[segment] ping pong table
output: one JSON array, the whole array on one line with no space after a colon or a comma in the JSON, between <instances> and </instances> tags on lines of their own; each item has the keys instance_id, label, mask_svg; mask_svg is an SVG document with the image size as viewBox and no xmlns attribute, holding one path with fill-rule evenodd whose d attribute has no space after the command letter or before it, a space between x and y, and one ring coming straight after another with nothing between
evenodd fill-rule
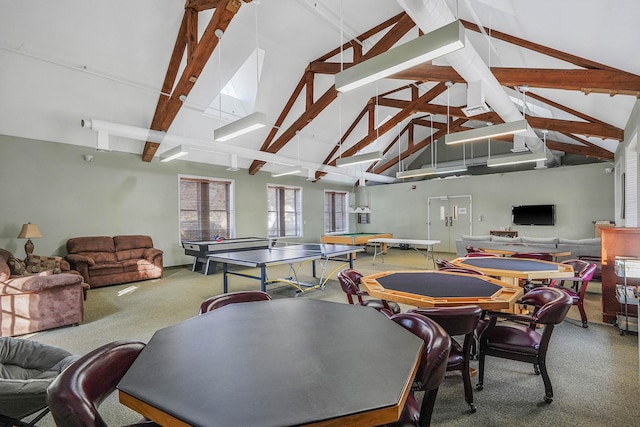
<instances>
[{"instance_id":1,"label":"ping pong table","mask_svg":"<svg viewBox=\"0 0 640 427\"><path fill-rule=\"evenodd\" d=\"M232 275L255 279L260 281L262 291L266 292L266 285L274 283L286 283L296 288L298 294L308 290L322 288L334 272L348 262L349 267L353 269L353 254L364 249L359 246L354 246L334 244L310 244L280 244L267 248L236 251L224 253L217 253L208 255L209 259L223 265L223 292L228 293L228 277ZM316 283L304 283L297 279L299 269L304 262L312 262L312 276L317 279L316 268L316 261L320 261L322 273ZM269 279L267 275L267 266L288 264L290 277L274 279ZM260 276L229 270L229 265L233 265L252 268L260 268ZM325 277L326 264L330 261L341 261L344 262ZM296 268L295 264L299 264Z\"/></svg>"}]
</instances>

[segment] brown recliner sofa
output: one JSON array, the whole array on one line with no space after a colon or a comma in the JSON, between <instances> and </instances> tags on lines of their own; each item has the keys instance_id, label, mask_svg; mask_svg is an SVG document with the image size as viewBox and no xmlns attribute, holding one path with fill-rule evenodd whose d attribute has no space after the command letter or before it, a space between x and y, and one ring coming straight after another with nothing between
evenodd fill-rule
<instances>
[{"instance_id":1,"label":"brown recliner sofa","mask_svg":"<svg viewBox=\"0 0 640 427\"><path fill-rule=\"evenodd\" d=\"M163 271L163 251L153 247L152 237L144 235L121 235L117 236L101 236L79 237L69 239L66 244L67 252L66 259L70 264L72 268L78 271L92 288L158 278L162 277Z\"/></svg>"},{"instance_id":2,"label":"brown recliner sofa","mask_svg":"<svg viewBox=\"0 0 640 427\"><path fill-rule=\"evenodd\" d=\"M84 297L88 285L84 283L81 275L71 271L61 257L48 257L30 256L26 263L13 257L12 253L0 248L0 324L1 336L15 336L70 325L82 323L84 312ZM37 265L47 269L36 271Z\"/></svg>"}]
</instances>

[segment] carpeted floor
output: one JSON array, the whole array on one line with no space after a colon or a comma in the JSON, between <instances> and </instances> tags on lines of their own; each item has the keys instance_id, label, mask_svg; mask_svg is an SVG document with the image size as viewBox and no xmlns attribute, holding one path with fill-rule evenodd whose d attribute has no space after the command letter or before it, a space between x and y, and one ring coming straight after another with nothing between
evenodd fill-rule
<instances>
[{"instance_id":1,"label":"carpeted floor","mask_svg":"<svg viewBox=\"0 0 640 427\"><path fill-rule=\"evenodd\" d=\"M487 358L484 390L473 392L478 411L471 415L464 400L460 375L450 373L439 391L432 422L433 426L509 426L513 425L600 426L636 426L640 419L638 349L638 338L636 334L621 335L615 327L601 322L598 283L591 286L596 293L588 293L587 310L590 328L582 328L577 307L572 307L566 321L557 327L553 334L548 364L555 397L550 405L542 403L544 391L541 377L533 374L532 366L524 363L492 358ZM85 307L85 320L82 325L38 333L26 338L57 345L77 354L83 354L105 343L120 339L135 339L147 342L156 330L196 315L201 301L208 297L222 292L222 278L220 273L208 276L191 272L189 267L167 268L162 279L90 290ZM358 255L355 267L364 274L387 270L424 268L425 258L416 252L391 249L383 264L379 258L373 266L371 254ZM138 414L119 404L115 393L101 405L101 412L109 425L121 425L137 421ZM298 297L315 298L347 303L335 276L335 272L343 267L331 262L326 273L333 272L324 289L306 292ZM230 290L258 289L258 281L237 277L230 277ZM295 288L284 285L268 288L273 298L295 297ZM270 277L287 276L287 267L280 266L268 269ZM301 268L301 279L311 281L309 266ZM42 427L54 426L52 418L48 416L39 423ZM450 259L452 254L436 254L441 257Z\"/></svg>"}]
</instances>

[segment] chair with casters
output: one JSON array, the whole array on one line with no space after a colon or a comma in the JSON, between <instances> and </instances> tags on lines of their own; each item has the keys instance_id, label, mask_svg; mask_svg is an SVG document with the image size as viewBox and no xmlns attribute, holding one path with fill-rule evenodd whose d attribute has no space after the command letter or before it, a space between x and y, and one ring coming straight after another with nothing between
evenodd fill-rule
<instances>
[{"instance_id":1,"label":"chair with casters","mask_svg":"<svg viewBox=\"0 0 640 427\"><path fill-rule=\"evenodd\" d=\"M486 252L470 252L465 255L465 257L469 258L476 257L496 257L499 255L495 254Z\"/></svg>"},{"instance_id":2,"label":"chair with casters","mask_svg":"<svg viewBox=\"0 0 640 427\"><path fill-rule=\"evenodd\" d=\"M7 426L34 427L49 411L46 400L46 394L47 388L60 373L79 357L61 348L31 340L6 337L1 337L0 342L0 426ZM27 421L23 420L35 414Z\"/></svg>"},{"instance_id":3,"label":"chair with casters","mask_svg":"<svg viewBox=\"0 0 640 427\"><path fill-rule=\"evenodd\" d=\"M597 269L596 263L591 263L577 259L572 259L561 262L573 266L575 276L572 278L553 279L549 286L563 291L572 298L573 305L577 305L581 316L582 326L588 328L587 318L584 306L584 298L589 282L593 279Z\"/></svg>"},{"instance_id":4,"label":"chair with casters","mask_svg":"<svg viewBox=\"0 0 640 427\"><path fill-rule=\"evenodd\" d=\"M272 298L265 292L256 290L254 291L239 291L222 294L211 297L202 302L199 311L200 315L229 304L249 302L271 300Z\"/></svg>"},{"instance_id":5,"label":"chair with casters","mask_svg":"<svg viewBox=\"0 0 640 427\"><path fill-rule=\"evenodd\" d=\"M479 253L483 252L478 248L473 246L466 246L466 248L467 254L474 253Z\"/></svg>"},{"instance_id":6,"label":"chair with casters","mask_svg":"<svg viewBox=\"0 0 640 427\"><path fill-rule=\"evenodd\" d=\"M400 313L391 317L391 319L423 340L425 346L415 378L413 387L408 396L398 422L387 424L386 427L400 427L415 426L426 427L430 425L433 410L439 387L445 378L451 345L451 339L448 333L436 322L426 317L416 313ZM424 390L424 395L419 405L415 393Z\"/></svg>"},{"instance_id":7,"label":"chair with casters","mask_svg":"<svg viewBox=\"0 0 640 427\"><path fill-rule=\"evenodd\" d=\"M103 345L81 357L68 367L52 382L47 391L47 402L57 427L107 427L106 423L98 411L99 406L109 395L115 391L118 383L142 350L146 344L141 342L129 340L122 340ZM144 427L158 426L147 420L129 426Z\"/></svg>"},{"instance_id":8,"label":"chair with casters","mask_svg":"<svg viewBox=\"0 0 640 427\"><path fill-rule=\"evenodd\" d=\"M555 326L564 320L568 311L572 305L572 299L564 292L558 289L550 287L540 287L532 290L523 296L520 303L536 307L531 315L514 314L497 312L489 312L490 318L489 324L480 337L479 356L479 369L477 389L482 391L485 371L485 356L491 356L534 364L534 373L541 374L545 388L544 402L548 403L553 401L553 391L546 364L546 357L549 347L550 339ZM543 328L540 334L537 329L538 325ZM498 317L505 321L497 322Z\"/></svg>"},{"instance_id":9,"label":"chair with casters","mask_svg":"<svg viewBox=\"0 0 640 427\"><path fill-rule=\"evenodd\" d=\"M436 321L451 336L451 349L448 360L447 367L447 371L460 371L462 375L465 396L465 400L469 407L472 413L476 412L476 408L473 401L473 391L471 383L470 370L471 349L474 342L474 332L477 324L482 314L482 309L475 305L470 305L466 306L427 308L421 308L410 310L409 313L417 313ZM464 336L464 340L462 346L454 337L457 336Z\"/></svg>"},{"instance_id":10,"label":"chair with casters","mask_svg":"<svg viewBox=\"0 0 640 427\"><path fill-rule=\"evenodd\" d=\"M399 305L395 302L378 299L364 299L363 296L368 296L367 292L360 289L359 285L362 274L353 269L344 269L338 273L337 277L342 289L346 293L349 304L361 305L364 306L371 307L377 310L387 309L394 314L400 313L401 310ZM357 302L353 299L356 298Z\"/></svg>"}]
</instances>

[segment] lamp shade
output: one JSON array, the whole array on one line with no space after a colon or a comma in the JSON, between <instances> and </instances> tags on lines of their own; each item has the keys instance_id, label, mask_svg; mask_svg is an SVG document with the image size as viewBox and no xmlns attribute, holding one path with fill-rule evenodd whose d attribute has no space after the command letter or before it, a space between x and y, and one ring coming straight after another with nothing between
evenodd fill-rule
<instances>
[{"instance_id":1,"label":"lamp shade","mask_svg":"<svg viewBox=\"0 0 640 427\"><path fill-rule=\"evenodd\" d=\"M18 236L18 238L24 238L28 239L33 238L39 238L43 237L37 225L31 223L27 223L22 225L22 228Z\"/></svg>"}]
</instances>

